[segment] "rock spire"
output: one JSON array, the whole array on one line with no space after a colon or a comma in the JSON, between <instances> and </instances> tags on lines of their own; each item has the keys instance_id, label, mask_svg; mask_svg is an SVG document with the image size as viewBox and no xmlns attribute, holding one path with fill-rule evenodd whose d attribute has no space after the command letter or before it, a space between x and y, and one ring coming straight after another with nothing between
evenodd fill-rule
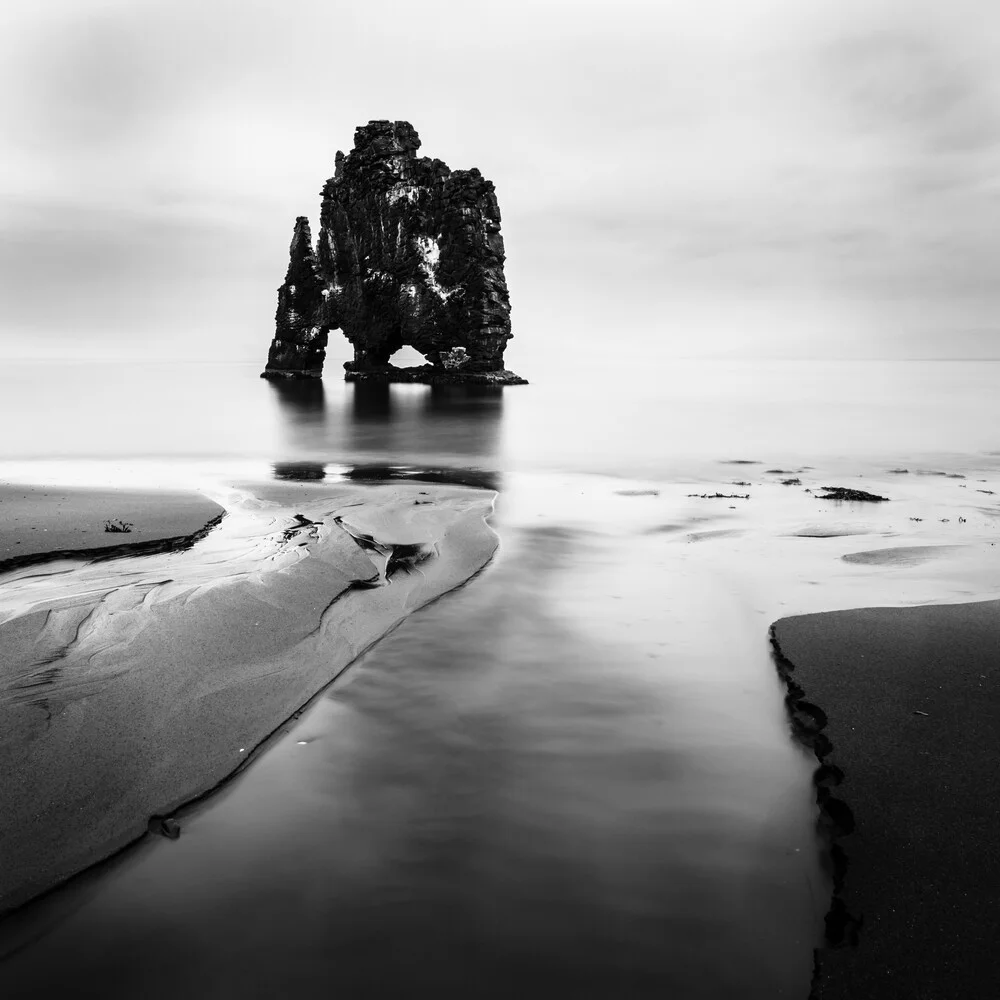
<instances>
[{"instance_id":1,"label":"rock spire","mask_svg":"<svg viewBox=\"0 0 1000 1000\"><path fill-rule=\"evenodd\" d=\"M278 304L275 317L276 329L270 348L265 373L265 377L321 377L328 337L327 331L320 321L320 313L324 302L323 285L319 278L308 219L301 215L296 220L289 252L289 263L284 282L278 289Z\"/></svg>"}]
</instances>

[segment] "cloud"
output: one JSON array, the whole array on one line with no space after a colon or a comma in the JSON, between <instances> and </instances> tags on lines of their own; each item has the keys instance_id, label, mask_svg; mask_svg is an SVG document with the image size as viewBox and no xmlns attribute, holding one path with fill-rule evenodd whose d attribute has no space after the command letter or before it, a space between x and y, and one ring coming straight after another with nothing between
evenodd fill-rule
<instances>
[{"instance_id":1,"label":"cloud","mask_svg":"<svg viewBox=\"0 0 1000 1000\"><path fill-rule=\"evenodd\" d=\"M253 358L264 349L292 219L318 211L318 189L356 125L374 117L406 118L418 125L428 153L457 166L478 165L496 182L503 212L515 322L526 330L544 326L554 314L571 314L575 327L619 316L638 339L691 301L794 304L797 331L806 302L870 331L863 314L885 318L885 303L933 297L935 317L993 308L991 262L1000 253L1000 100L992 64L1000 27L1000 11L966 0L943 5L918 0L620 0L512 0L502 6L477 0L369 1L159 0L11 0L0 7L0 251L6 302L0 318L0 351L24 329L75 324L121 349L171 350L185 339L203 346L207 329L220 355ZM727 322L712 326L721 346L746 344ZM55 280L71 310L60 311L44 294ZM672 327L658 336L689 346Z\"/></svg>"}]
</instances>

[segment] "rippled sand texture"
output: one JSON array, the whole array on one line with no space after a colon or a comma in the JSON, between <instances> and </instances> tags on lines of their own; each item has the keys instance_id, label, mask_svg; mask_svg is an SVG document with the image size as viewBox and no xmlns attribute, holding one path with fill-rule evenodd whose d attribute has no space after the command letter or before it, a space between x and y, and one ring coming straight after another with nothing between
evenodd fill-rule
<instances>
[{"instance_id":1,"label":"rippled sand texture","mask_svg":"<svg viewBox=\"0 0 1000 1000\"><path fill-rule=\"evenodd\" d=\"M0 815L0 909L13 907L144 834L150 815L167 813L211 788L237 769L270 734L365 649L414 610L462 583L489 561L498 541L485 519L492 512L493 494L475 490L412 485L364 486L292 486L265 496L237 490L219 498L229 516L191 551L95 563L63 561L0 576L0 773L4 773L4 805Z\"/></svg>"}]
</instances>

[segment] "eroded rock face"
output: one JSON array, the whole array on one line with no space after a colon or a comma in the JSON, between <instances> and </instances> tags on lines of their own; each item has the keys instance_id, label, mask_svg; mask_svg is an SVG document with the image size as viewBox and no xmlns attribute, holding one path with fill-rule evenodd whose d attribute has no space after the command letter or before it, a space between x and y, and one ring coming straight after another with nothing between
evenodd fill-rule
<instances>
[{"instance_id":1,"label":"eroded rock face","mask_svg":"<svg viewBox=\"0 0 1000 1000\"><path fill-rule=\"evenodd\" d=\"M270 347L266 369L262 376L272 378L321 377L328 337L327 331L320 321L320 315L324 301L323 285L318 276L309 223L306 217L300 216L296 220L290 251L290 258L285 280L278 290L278 304L276 314L276 331Z\"/></svg>"},{"instance_id":2,"label":"eroded rock face","mask_svg":"<svg viewBox=\"0 0 1000 1000\"><path fill-rule=\"evenodd\" d=\"M278 325L264 377L313 375L321 366L327 331L340 328L354 347L355 359L346 365L348 378L379 378L410 381L476 381L507 383L524 381L504 369L503 356L510 334L510 305L503 269L505 257L495 188L477 169L452 171L440 160L416 156L421 140L408 122L372 121L356 130L354 148L349 154L337 153L335 174L324 186L316 255L308 246L308 221L298 219L287 280L279 291ZM429 364L413 370L390 367L389 357L405 344L424 354Z\"/></svg>"}]
</instances>

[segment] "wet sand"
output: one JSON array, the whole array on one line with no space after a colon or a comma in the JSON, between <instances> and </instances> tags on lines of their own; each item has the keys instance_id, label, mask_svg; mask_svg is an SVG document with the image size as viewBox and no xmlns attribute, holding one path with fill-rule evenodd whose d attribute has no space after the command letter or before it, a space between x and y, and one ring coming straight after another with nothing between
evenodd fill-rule
<instances>
[{"instance_id":1,"label":"wet sand","mask_svg":"<svg viewBox=\"0 0 1000 1000\"><path fill-rule=\"evenodd\" d=\"M567 562L572 569L552 592L553 611L564 624L573 623L569 633L590 640L595 630L607 638L607 655L591 641L588 654L601 660L600 671L611 670L620 683L622 641L636 642L636 622L618 621L617 608L639 614L649 631L646 648L637 649L636 663L644 663L661 683L679 677L678 668L690 662L694 667L669 694L687 707L677 721L691 718L690 705L704 707L711 717L692 729L673 725L683 753L702 753L701 741L718 742L726 758L703 769L697 761L678 768L679 777L698 772L706 787L694 793L714 809L718 801L730 804L735 800L729 787L721 795L719 775L744 767L743 780L751 803L761 796L761 772L773 768L756 752L730 752L734 731L761 728L783 748L788 741L783 727L784 716L766 646L767 625L780 615L880 603L919 603L996 595L998 549L992 548L994 510L971 505L967 490L946 477L926 477L889 484L873 476L855 479L823 473L802 474L802 488L787 487L752 473L753 483L732 484L724 477L693 482L633 481L563 477L506 477L500 504L501 520L536 529L546 525L559 537L578 537L573 546L549 554L556 563ZM187 574L178 585L205 587L203 597L215 587L231 587L231 578L262 572L270 587L273 570L294 565L295 551L313 544L314 520L338 527L358 543L376 536L385 522L364 505L368 487L333 480L308 486L284 482L247 486L247 497L226 504L230 516L203 544L199 558L184 563ZM255 892L268 893L268 880L258 877L275 846L297 832L298 824L284 815L271 788L251 802L241 823L230 825L214 846L205 843L194 824L179 816L185 832L179 845L148 837L145 849L166 857L205 846L207 881L193 872L179 878L175 870L162 879L162 887L177 883L177 893L184 898L198 887L206 893L222 858L234 855L232 886L253 883ZM761 867L762 878L779 871L781 879L799 877L801 893L826 906L821 885L809 886L798 870L784 867L810 849L812 816L805 837L794 839L769 831L760 841L768 849L780 845L781 861ZM846 485L870 488L893 497L893 503L880 505L821 503L805 488L836 481ZM297 861L306 872L297 878L277 878L282 895L309 894L315 879L315 860L333 854L325 818L319 829L316 854ZM397 785L369 781L359 763L371 748L366 737L336 758L338 767L359 768L358 780L350 777L349 788L363 785L378 802L385 795L395 799ZM149 924L175 916L161 914L157 896L145 882L129 889L128 904L124 909L112 900L110 909L129 913L131 923L142 909ZM528 617L519 610L486 645L509 656L521 650ZM603 817L621 814L619 782L608 783L609 805L584 822L572 814L574 836L586 838L603 830ZM459 752L449 745L441 760L469 760L469 742L483 741L487 752L496 736L494 727L462 729ZM46 944L3 969L15 978L23 972L30 983L38 970L54 964ZM419 718L414 729L404 723L400 739L384 757L411 762L415 734L438 729ZM263 861L240 866L245 844L263 817L270 817ZM809 809L813 803L805 761L802 784L774 772L775 787ZM44 578L30 580L17 573L16 586L0 592L3 599L37 603ZM136 586L177 581L170 567L154 561L135 560L146 568L134 578ZM457 661L477 664L484 658L479 651L498 607L488 600L488 617L475 630L469 652ZM552 699L554 718L574 717L581 708L560 679ZM426 902L425 871L418 866L394 892ZM244 939L237 904L231 934L232 958L218 963L218 973L228 982L229 970ZM420 511L428 494L436 495L436 486L408 482L378 488L410 490L413 509ZM559 814L565 795L549 789L537 814ZM582 789L593 790L593 775L589 756L574 751L568 759L583 762ZM424 664L448 666L456 661L450 640ZM731 493L736 485L753 496L745 502L705 498L703 494ZM795 945L808 960L813 941L807 921L801 919L801 939ZM614 540L598 560L589 550L594 539L608 533ZM411 552L419 540L403 530L387 539ZM392 676L412 684L414 671L401 652L399 668ZM733 850L726 849L711 862L721 873L733 864ZM441 683L443 704L455 707L454 678ZM563 640L548 659L560 670L570 646ZM749 976L762 996L779 995L764 977ZM621 857L633 857L629 849L613 851L609 871L620 873ZM519 864L501 867L501 885L518 878ZM195 740L187 751L194 767L204 754L204 747ZM602 586L592 582L581 588L583 566L591 567ZM584 867L567 884L585 884L595 874ZM73 927L98 926L90 907ZM767 681L760 690L745 683L759 669ZM703 835L696 850L686 843L677 844L677 854L705 851ZM380 912L370 926L372 936L386 935ZM723 971L740 979L754 957L749 954L741 967ZM370 470L341 472L342 477L380 478ZM757 911L748 939L769 922ZM662 786L649 801L676 803ZM769 890L747 896L776 905L774 893ZM783 935L779 963L784 967L792 960ZM652 560L663 565L654 586L648 576ZM489 573L462 594L481 594ZM104 577L80 577L86 588L104 584ZM155 591L150 604L173 597L170 589ZM661 856L665 841L658 830L652 857ZM492 705L496 690L492 681L480 694ZM571 929L574 921L567 912L557 918L560 927ZM399 697L400 712L409 712L409 689ZM707 978L693 977L706 996L712 995ZM306 955L311 963L329 947L325 943ZM385 823L386 829L405 830L406 820ZM157 733L161 750L175 733ZM503 587L503 593L527 589L522 582ZM472 773L470 790L479 789L482 777ZM269 555L261 557L264 537L271 537ZM605 719L603 698L598 698L594 710ZM650 872L637 870L636 881L645 884ZM658 709L660 719L669 717L670 702ZM382 729L381 708L369 717ZM508 664L496 671L497 680L508 677ZM434 829L444 820L440 812L432 812ZM499 860L490 849L482 857L491 864ZM669 669L657 661L669 649ZM715 969L718 957L704 956L705 963ZM169 705L169 700L150 706L153 713ZM246 627L247 648L253 646L253 632ZM384 950L377 948L372 961L383 961ZM661 922L657 930L656 947L662 949ZM158 640L160 649L170 649L163 633ZM323 795L323 768L315 783ZM456 828L442 829L441 836L455 836ZM188 736L181 726L176 736L183 742ZM206 965L214 946L206 941ZM720 911L732 916L731 900ZM450 779L439 784L452 795ZM31 810L32 802L27 798L19 808ZM662 961L676 965L668 950ZM653 602L647 609L642 603L644 594ZM315 797L311 787L304 796L311 802ZM570 661L588 662L585 657L570 656ZM138 572L119 565L115 572ZM116 615L130 608L109 607ZM294 911L286 922L297 926ZM110 964L99 974L112 976ZM172 941L177 929L164 930ZM263 956L270 945L265 943L258 949ZM209 799L204 816L213 813ZM735 671L735 660L747 663ZM680 914L678 926L689 926ZM584 690L594 692L589 678ZM66 962L65 969L82 967ZM787 903L777 908L786 915ZM387 559L376 570L388 568ZM109 880L113 897L115 880Z\"/></svg>"},{"instance_id":2,"label":"wet sand","mask_svg":"<svg viewBox=\"0 0 1000 1000\"><path fill-rule=\"evenodd\" d=\"M775 647L792 666L791 679L823 714L807 713L822 726L820 752L846 776L834 794L853 814L854 832L836 838L848 861L839 898L846 909L843 946L821 952L815 989L816 1000L866 1000L996 996L1000 991L1000 925L995 888L1000 882L1000 657L1000 600L913 608L870 608L784 618L774 624ZM850 815L840 809L839 821L851 827Z\"/></svg>"},{"instance_id":3,"label":"wet sand","mask_svg":"<svg viewBox=\"0 0 1000 1000\"><path fill-rule=\"evenodd\" d=\"M223 514L223 507L193 491L145 491L0 484L0 573L22 566L42 563L57 557L91 553L105 557L120 554L169 550L192 542ZM127 533L105 532L105 522L110 520L130 522L133 528Z\"/></svg>"},{"instance_id":4,"label":"wet sand","mask_svg":"<svg viewBox=\"0 0 1000 1000\"><path fill-rule=\"evenodd\" d=\"M723 539L695 544L645 530L671 511L694 530L706 515L685 485L657 490L616 480L507 478L494 521L503 541L498 556L473 582L409 618L370 650L225 789L176 815L184 831L176 843L152 836L97 874L87 874L0 924L0 992L5 996L57 995L79 982L100 983L105 997L318 995L334 985L345 996L509 997L525 989L574 998L663 997L772 999L805 995L822 922L824 883L814 857L810 759L788 739L763 621L747 615L740 595L721 592L714 572L699 571L700 556ZM351 507L342 518L362 536L380 530L371 508ZM254 496L287 505L298 487L276 483L254 485Z\"/></svg>"},{"instance_id":5,"label":"wet sand","mask_svg":"<svg viewBox=\"0 0 1000 1000\"><path fill-rule=\"evenodd\" d=\"M106 560L64 559L8 572L0 596L0 769L4 777L4 808L0 814L3 865L0 869L0 911L15 907L143 835L149 821L210 790L248 761L274 731L364 650L414 610L466 581L492 557L497 539L485 520L492 510L492 494L474 490L403 484L387 487L288 486L276 500L233 489L224 522L189 550Z\"/></svg>"}]
</instances>

